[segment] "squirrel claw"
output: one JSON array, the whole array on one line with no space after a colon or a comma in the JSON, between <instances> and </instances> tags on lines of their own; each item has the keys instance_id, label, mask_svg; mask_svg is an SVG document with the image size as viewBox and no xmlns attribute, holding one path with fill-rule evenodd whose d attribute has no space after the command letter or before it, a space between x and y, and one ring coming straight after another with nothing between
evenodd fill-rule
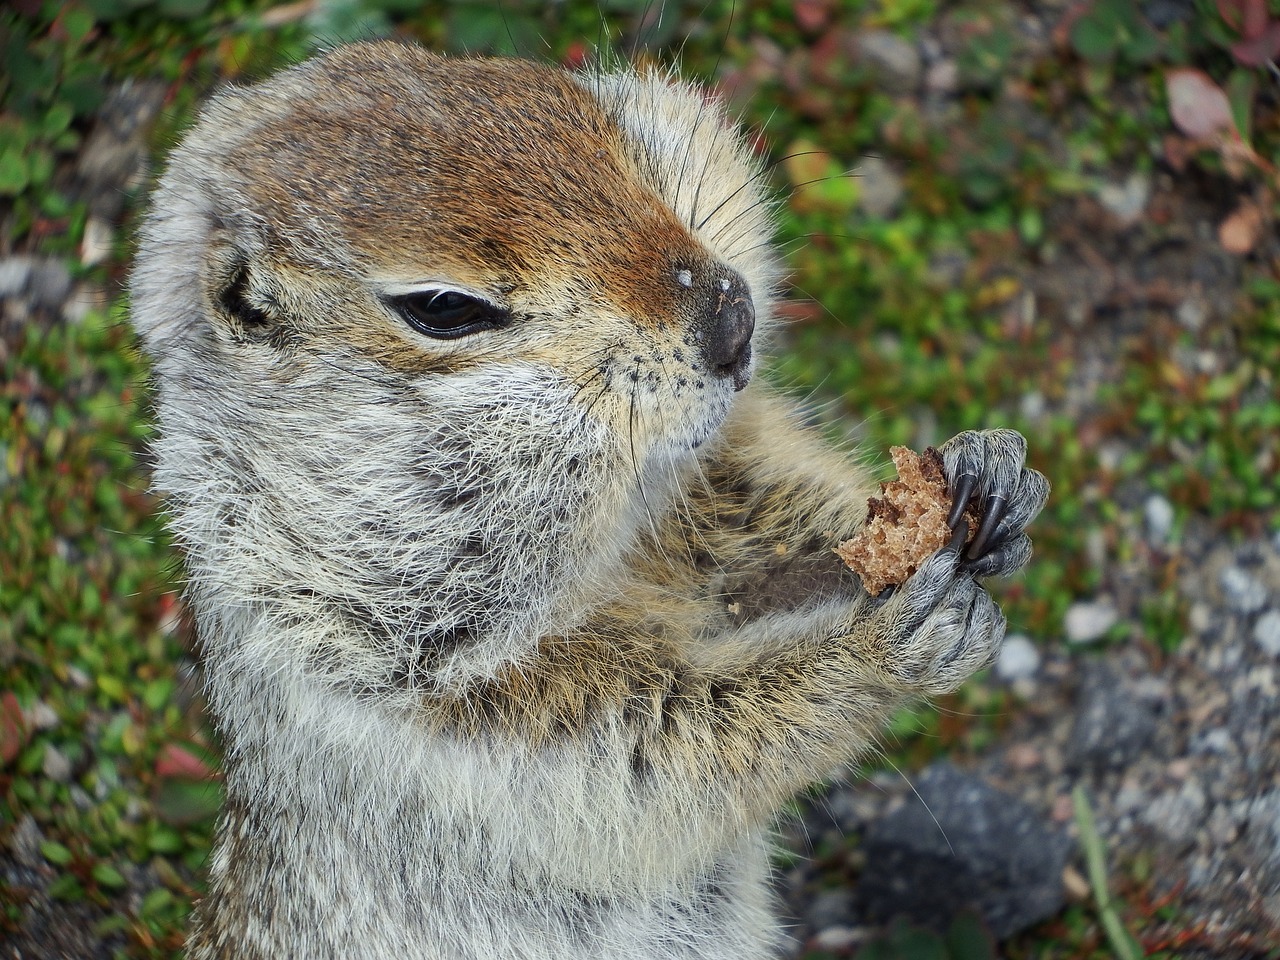
<instances>
[{"instance_id":1,"label":"squirrel claw","mask_svg":"<svg viewBox=\"0 0 1280 960\"><path fill-rule=\"evenodd\" d=\"M996 531L1008 508L1009 502L1007 497L993 493L989 498L986 505L982 521L977 533L966 554L968 559L976 559L983 555L986 547L992 535Z\"/></svg>"},{"instance_id":2,"label":"squirrel claw","mask_svg":"<svg viewBox=\"0 0 1280 960\"><path fill-rule=\"evenodd\" d=\"M954 487L953 502L947 523L952 530L956 529L965 511L966 506L977 488L979 479L975 474L965 473L956 480Z\"/></svg>"}]
</instances>

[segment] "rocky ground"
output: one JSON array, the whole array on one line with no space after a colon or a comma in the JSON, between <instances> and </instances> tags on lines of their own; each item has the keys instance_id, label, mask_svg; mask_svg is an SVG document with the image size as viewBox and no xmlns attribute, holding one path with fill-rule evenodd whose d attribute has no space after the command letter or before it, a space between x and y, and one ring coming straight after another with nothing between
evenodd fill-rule
<instances>
[{"instance_id":1,"label":"rocky ground","mask_svg":"<svg viewBox=\"0 0 1280 960\"><path fill-rule=\"evenodd\" d=\"M1117 589L1070 609L1065 636L1050 651L1011 635L990 683L1006 686L1014 696L1006 725L992 746L957 767L947 760L918 774L878 774L869 783L842 784L806 807L804 823L817 857L788 871L782 882L803 942L841 956L868 937L867 922L902 913L929 925L976 905L999 934L1015 933L1088 894L1071 801L1071 790L1082 785L1113 858L1141 865L1150 882L1145 898L1179 905L1145 946L1176 950L1176 956L1230 958L1275 956L1280 937L1280 535L1231 546L1201 530L1187 530L1172 544L1165 505L1154 497L1145 503L1145 522L1135 553L1147 563L1177 555L1179 589L1190 608L1188 635L1173 655L1136 645L1079 655L1115 625L1138 620L1142 613ZM839 835L864 838L852 851L838 841ZM885 886L883 877L912 882Z\"/></svg>"}]
</instances>

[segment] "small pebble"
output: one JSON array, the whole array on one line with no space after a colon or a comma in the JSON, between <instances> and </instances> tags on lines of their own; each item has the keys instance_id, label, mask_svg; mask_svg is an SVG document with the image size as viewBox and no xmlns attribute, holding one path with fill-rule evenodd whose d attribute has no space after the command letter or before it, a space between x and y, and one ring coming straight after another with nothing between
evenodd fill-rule
<instances>
[{"instance_id":1,"label":"small pebble","mask_svg":"<svg viewBox=\"0 0 1280 960\"><path fill-rule=\"evenodd\" d=\"M1039 669L1041 657L1034 643L1026 635L1014 634L1006 638L995 667L996 672L1001 679L1010 682L1033 678Z\"/></svg>"},{"instance_id":2,"label":"small pebble","mask_svg":"<svg viewBox=\"0 0 1280 960\"><path fill-rule=\"evenodd\" d=\"M1035 769L1041 765L1043 758L1041 752L1033 745L1029 743L1021 743L1010 746L1005 753L1005 761L1013 770L1024 771Z\"/></svg>"},{"instance_id":3,"label":"small pebble","mask_svg":"<svg viewBox=\"0 0 1280 960\"><path fill-rule=\"evenodd\" d=\"M33 261L31 257L19 256L6 258L0 261L0 298L6 298L18 296L25 290L33 269Z\"/></svg>"},{"instance_id":4,"label":"small pebble","mask_svg":"<svg viewBox=\"0 0 1280 960\"><path fill-rule=\"evenodd\" d=\"M1206 633L1212 625L1212 608L1206 603L1198 601L1192 604L1188 612L1188 625L1194 633Z\"/></svg>"},{"instance_id":5,"label":"small pebble","mask_svg":"<svg viewBox=\"0 0 1280 960\"><path fill-rule=\"evenodd\" d=\"M64 754L51 744L46 744L42 765L42 771L47 778L59 783L65 783L70 780L72 769L70 760Z\"/></svg>"},{"instance_id":6,"label":"small pebble","mask_svg":"<svg viewBox=\"0 0 1280 960\"><path fill-rule=\"evenodd\" d=\"M30 278L29 295L34 302L48 308L60 308L71 288L72 280L68 267L62 260L51 258L44 258L36 261Z\"/></svg>"},{"instance_id":7,"label":"small pebble","mask_svg":"<svg viewBox=\"0 0 1280 960\"><path fill-rule=\"evenodd\" d=\"M1186 780L1179 790L1166 792L1155 797L1142 815L1147 824L1174 842L1180 844L1192 842L1198 829L1205 821L1207 801L1204 791L1196 780Z\"/></svg>"},{"instance_id":8,"label":"small pebble","mask_svg":"<svg viewBox=\"0 0 1280 960\"><path fill-rule=\"evenodd\" d=\"M922 58L914 45L888 30L868 30L857 36L857 51L861 59L870 67L880 89L891 94L904 94L914 92L920 84L923 71Z\"/></svg>"},{"instance_id":9,"label":"small pebble","mask_svg":"<svg viewBox=\"0 0 1280 960\"><path fill-rule=\"evenodd\" d=\"M81 263L87 266L94 266L107 262L113 252L114 232L110 223L100 217L90 216L86 221L83 232L80 255Z\"/></svg>"},{"instance_id":10,"label":"small pebble","mask_svg":"<svg viewBox=\"0 0 1280 960\"><path fill-rule=\"evenodd\" d=\"M1151 194L1151 179L1145 174L1137 170L1122 183L1104 183L1097 191L1097 199L1107 210L1115 216L1121 227L1127 227L1137 222L1145 209Z\"/></svg>"},{"instance_id":11,"label":"small pebble","mask_svg":"<svg viewBox=\"0 0 1280 960\"><path fill-rule=\"evenodd\" d=\"M1094 602L1077 602L1068 609L1064 621L1066 637L1070 644L1086 644L1094 642L1103 637L1118 621L1118 612L1110 601L1096 601Z\"/></svg>"},{"instance_id":12,"label":"small pebble","mask_svg":"<svg viewBox=\"0 0 1280 960\"><path fill-rule=\"evenodd\" d=\"M1260 616L1253 629L1253 639L1264 652L1273 657L1280 657L1280 610L1270 610Z\"/></svg>"},{"instance_id":13,"label":"small pebble","mask_svg":"<svg viewBox=\"0 0 1280 960\"><path fill-rule=\"evenodd\" d=\"M1265 586L1255 577L1240 567L1232 565L1224 568L1219 575L1219 582L1228 606L1233 612L1250 615L1266 607L1267 593Z\"/></svg>"},{"instance_id":14,"label":"small pebble","mask_svg":"<svg viewBox=\"0 0 1280 960\"><path fill-rule=\"evenodd\" d=\"M838 925L821 930L811 939L810 944L814 949L832 951L847 951L861 939L861 933L853 927Z\"/></svg>"},{"instance_id":15,"label":"small pebble","mask_svg":"<svg viewBox=\"0 0 1280 960\"><path fill-rule=\"evenodd\" d=\"M905 190L902 178L887 162L878 157L866 157L853 171L858 187L857 206L870 216L882 219L887 218L894 212L901 202Z\"/></svg>"},{"instance_id":16,"label":"small pebble","mask_svg":"<svg viewBox=\"0 0 1280 960\"><path fill-rule=\"evenodd\" d=\"M1171 779L1179 781L1184 781L1191 773L1193 769L1192 761L1184 756L1170 761L1166 768L1166 772Z\"/></svg>"},{"instance_id":17,"label":"small pebble","mask_svg":"<svg viewBox=\"0 0 1280 960\"><path fill-rule=\"evenodd\" d=\"M1159 494L1151 494L1144 503L1144 519L1149 541L1154 545L1162 545L1168 543L1172 532L1175 515L1173 506L1168 499Z\"/></svg>"},{"instance_id":18,"label":"small pebble","mask_svg":"<svg viewBox=\"0 0 1280 960\"><path fill-rule=\"evenodd\" d=\"M1197 331L1203 327L1210 314L1210 308L1208 303L1202 296L1192 296L1179 303L1175 311L1175 316L1180 325L1191 331Z\"/></svg>"},{"instance_id":19,"label":"small pebble","mask_svg":"<svg viewBox=\"0 0 1280 960\"><path fill-rule=\"evenodd\" d=\"M1234 746L1230 732L1226 727L1218 727L1203 732L1196 737L1193 750L1198 753L1208 753L1224 755L1231 751Z\"/></svg>"},{"instance_id":20,"label":"small pebble","mask_svg":"<svg viewBox=\"0 0 1280 960\"><path fill-rule=\"evenodd\" d=\"M953 59L944 59L931 64L925 73L925 88L928 93L944 96L954 94L959 88L959 72L957 62Z\"/></svg>"},{"instance_id":21,"label":"small pebble","mask_svg":"<svg viewBox=\"0 0 1280 960\"><path fill-rule=\"evenodd\" d=\"M24 710L27 720L34 729L43 731L56 727L60 721L58 713L48 704L41 700L37 700Z\"/></svg>"}]
</instances>

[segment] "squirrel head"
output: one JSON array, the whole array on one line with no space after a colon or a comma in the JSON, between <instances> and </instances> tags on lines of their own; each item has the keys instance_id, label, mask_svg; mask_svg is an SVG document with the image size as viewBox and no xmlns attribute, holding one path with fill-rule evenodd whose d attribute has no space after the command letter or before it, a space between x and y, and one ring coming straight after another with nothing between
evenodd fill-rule
<instances>
[{"instance_id":1,"label":"squirrel head","mask_svg":"<svg viewBox=\"0 0 1280 960\"><path fill-rule=\"evenodd\" d=\"M545 546L611 514L625 518L640 486L672 474L715 434L754 369L753 342L769 324L776 270L759 167L718 103L668 77L630 72L576 74L525 61L445 58L407 45L377 42L339 48L253 87L226 90L213 99L172 156L144 226L132 288L134 321L154 362L160 429L157 484L170 495L178 535L196 555L238 530L279 543L258 548L282 578L280 552L306 556L289 575L326 594L359 569L397 563L396 574L459 563L414 544L438 536L460 537L471 554L503 548L468 540L536 526Z\"/></svg>"}]
</instances>

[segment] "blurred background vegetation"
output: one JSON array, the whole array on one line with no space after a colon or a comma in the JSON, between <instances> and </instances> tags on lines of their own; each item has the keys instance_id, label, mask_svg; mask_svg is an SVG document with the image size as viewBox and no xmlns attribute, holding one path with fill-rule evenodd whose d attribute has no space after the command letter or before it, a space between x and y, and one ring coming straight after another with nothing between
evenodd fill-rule
<instances>
[{"instance_id":1,"label":"blurred background vegetation","mask_svg":"<svg viewBox=\"0 0 1280 960\"><path fill-rule=\"evenodd\" d=\"M1152 496L1168 508L1171 536L1253 537L1279 526L1280 244L1276 243L1280 6L1273 0L1044 1L826 0L459 2L404 0L13 0L0 13L0 291L6 298L0 334L0 832L9 847L35 844L40 869L12 865L0 885L0 938L51 918L77 925L101 956L173 957L206 854L217 796L216 757L189 682L191 634L179 599L181 575L156 515L139 457L149 433L145 368L128 327L123 281L146 175L137 175L138 156L163 156L206 93L223 81L248 81L341 39L394 34L453 52L513 53L576 66L598 53L671 64L721 91L750 128L780 195L780 238L792 266L786 328L771 375L785 388L826 402L847 436L883 460L888 445L937 443L961 428L1012 425L1031 438L1031 461L1054 480L1055 498L1035 529L1038 557L1026 577L1001 589L1013 629L1046 644L1059 639L1066 609L1113 578L1133 581L1140 615L1115 622L1106 639L1173 650L1184 632L1174 559L1135 553L1134 533ZM897 724L895 762L911 768L941 750L974 751L994 735L1000 695L975 692L940 714L926 708ZM1100 943L1087 916L1050 956L1092 956Z\"/></svg>"}]
</instances>

